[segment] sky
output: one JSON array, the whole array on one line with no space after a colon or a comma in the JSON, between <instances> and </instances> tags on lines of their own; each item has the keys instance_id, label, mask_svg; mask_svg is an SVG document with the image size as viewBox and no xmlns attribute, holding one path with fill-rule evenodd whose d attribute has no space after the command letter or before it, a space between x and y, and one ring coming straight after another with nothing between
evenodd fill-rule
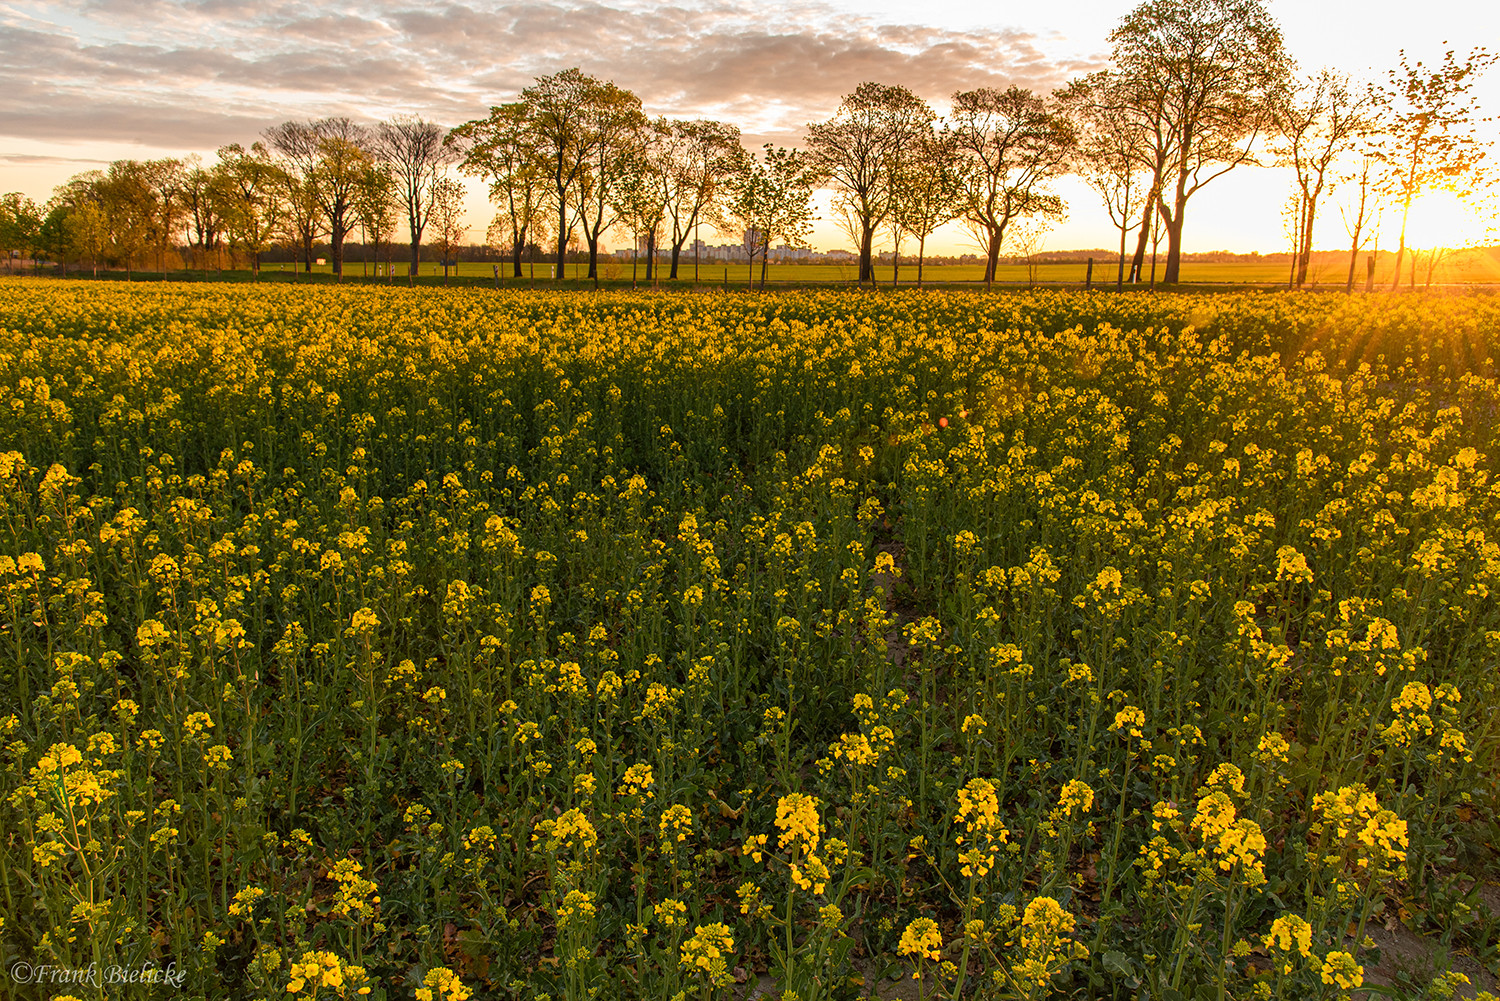
<instances>
[{"instance_id":1,"label":"sky","mask_svg":"<svg viewBox=\"0 0 1500 1001\"><path fill-rule=\"evenodd\" d=\"M718 118L741 126L747 145L798 143L805 124L830 118L843 95L865 80L904 84L942 111L956 90L1015 84L1044 92L1107 63L1109 32L1134 5L1130 0L1073 0L1065 4L1010 4L925 0L375 0L329 4L310 0L134 0L0 0L0 191L21 191L40 201L73 173L103 166L113 159L212 154L222 144L253 141L264 128L289 119L344 115L369 122L408 112L448 125L483 116L490 105L511 99L535 77L573 66L637 92L649 115ZM1500 40L1500 5L1435 0L1420 13L1390 0L1265 0L1302 72L1330 66L1360 79L1380 80L1404 47L1412 58L1439 63L1445 50ZM1288 242L1281 210L1291 179L1278 169L1241 167L1204 188L1190 203L1184 235L1185 250L1280 251ZM1054 189L1069 203L1068 219L1044 238L1047 249L1111 247L1119 241L1094 193L1069 177ZM818 250L850 245L825 208L811 241ZM939 254L975 251L960 227L949 226L928 243ZM1319 246L1337 247L1344 241L1335 192L1318 234ZM470 184L471 237L481 239L491 214L476 181ZM1500 115L1499 68L1477 88L1487 112ZM1457 226L1462 212L1433 213Z\"/></svg>"}]
</instances>

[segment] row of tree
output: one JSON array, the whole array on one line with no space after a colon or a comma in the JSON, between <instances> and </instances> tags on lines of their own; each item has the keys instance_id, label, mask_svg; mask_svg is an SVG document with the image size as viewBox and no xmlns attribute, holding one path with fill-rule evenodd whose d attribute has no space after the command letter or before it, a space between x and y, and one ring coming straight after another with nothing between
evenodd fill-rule
<instances>
[{"instance_id":1,"label":"row of tree","mask_svg":"<svg viewBox=\"0 0 1500 1001\"><path fill-rule=\"evenodd\" d=\"M1062 174L1077 173L1098 192L1119 235L1119 282L1127 279L1127 241L1136 236L1128 276L1138 281L1147 246L1166 240L1165 281L1178 281L1188 203L1208 183L1239 166L1274 161L1293 168L1294 284L1305 280L1319 208L1336 182L1355 192L1342 207L1351 241L1350 275L1379 210L1400 211L1399 274L1410 210L1420 193L1442 185L1468 193L1479 186L1486 145L1475 136L1474 80L1496 57L1482 49L1432 68L1406 58L1381 83L1358 86L1331 70L1298 80L1277 25L1260 0L1145 0L1111 33L1111 66L1045 96L1019 87L958 90L946 119L904 86L865 82L844 98L832 119L808 126L803 149L767 147L752 155L733 124L649 118L634 93L574 69L539 78L512 101L450 131L416 117L399 117L369 128L342 117L278 125L249 147L225 146L212 167L180 160L124 161L73 178L44 209L9 195L0 210L0 242L14 246L28 231L82 260L123 262L154 253L160 266L176 240L205 253L224 246L253 260L275 242L299 247L309 269L314 242L327 237L336 275L343 272L343 244L357 226L365 243L389 242L404 219L414 275L425 233L444 255L463 240L462 184L448 174L454 169L485 184L497 212L486 238L507 251L518 277L523 247L550 240L557 249L559 279L569 244L581 237L596 282L601 241L608 231L627 234L645 254L648 277L661 251L675 279L686 246L703 225L747 234L764 267L772 242L803 243L811 230L813 190L831 187L835 216L858 248L860 281L873 281L876 242L888 235L898 269L903 241L916 242L919 283L926 240L941 225L960 220L984 251L988 281L1017 222L1059 220L1067 208L1050 186Z\"/></svg>"},{"instance_id":2,"label":"row of tree","mask_svg":"<svg viewBox=\"0 0 1500 1001\"><path fill-rule=\"evenodd\" d=\"M235 144L218 149L215 163L206 166L196 159L117 160L106 169L75 174L44 207L14 193L0 201L0 245L98 266L114 264L128 269L141 260L153 261L164 272L168 255L185 248L203 260L224 252L248 261L257 273L262 253L276 245L298 248L309 271L315 242L328 238L335 274L343 274L343 244L357 228L368 245L390 247L403 216L410 234L410 273L415 274L424 232L446 261L465 238L463 185L443 172L455 159L445 143L446 130L415 117L398 117L370 129L345 118L285 123L269 130L248 148Z\"/></svg>"}]
</instances>

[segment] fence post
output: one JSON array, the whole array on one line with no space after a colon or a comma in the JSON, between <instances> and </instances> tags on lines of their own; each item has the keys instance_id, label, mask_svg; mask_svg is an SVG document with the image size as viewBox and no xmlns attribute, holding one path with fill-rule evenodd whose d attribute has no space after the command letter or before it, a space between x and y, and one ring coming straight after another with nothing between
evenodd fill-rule
<instances>
[{"instance_id":1,"label":"fence post","mask_svg":"<svg viewBox=\"0 0 1500 1001\"><path fill-rule=\"evenodd\" d=\"M1086 290L1092 290L1092 275L1094 260L1091 256L1087 261L1086 282Z\"/></svg>"}]
</instances>

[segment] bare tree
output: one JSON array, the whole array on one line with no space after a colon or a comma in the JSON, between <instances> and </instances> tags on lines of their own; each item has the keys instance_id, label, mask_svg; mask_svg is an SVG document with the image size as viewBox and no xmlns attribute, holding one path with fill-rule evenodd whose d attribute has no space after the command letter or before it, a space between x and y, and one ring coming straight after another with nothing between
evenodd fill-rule
<instances>
[{"instance_id":1,"label":"bare tree","mask_svg":"<svg viewBox=\"0 0 1500 1001\"><path fill-rule=\"evenodd\" d=\"M1292 285L1297 288L1306 283L1319 200L1332 180L1331 172L1336 162L1350 151L1368 134L1367 96L1351 91L1347 76L1326 69L1296 84L1273 112L1277 139L1274 149L1281 161L1292 168L1299 207Z\"/></svg>"},{"instance_id":2,"label":"bare tree","mask_svg":"<svg viewBox=\"0 0 1500 1001\"><path fill-rule=\"evenodd\" d=\"M1477 101L1470 91L1479 75L1500 57L1478 47L1461 63L1449 49L1441 66L1430 70L1420 61L1412 63L1403 49L1399 68L1388 71L1386 83L1373 89L1372 96L1378 115L1379 133L1373 153L1386 169L1381 190L1401 208L1401 227L1391 290L1398 288L1411 208L1419 194L1441 184L1463 191L1474 186L1489 143L1480 139L1475 132Z\"/></svg>"},{"instance_id":3,"label":"bare tree","mask_svg":"<svg viewBox=\"0 0 1500 1001\"><path fill-rule=\"evenodd\" d=\"M1128 234L1139 228L1138 255L1143 254L1146 237L1145 230L1155 195L1153 183L1157 175L1156 164L1149 159L1150 144L1137 119L1123 110L1123 98L1113 90L1120 83L1117 76L1105 70L1072 83L1058 95L1064 107L1073 118L1080 138L1074 157L1074 170L1100 195L1112 224L1120 234L1116 287L1122 289L1126 278L1125 263ZM1131 277L1134 282L1138 274L1139 256L1132 266Z\"/></svg>"},{"instance_id":4,"label":"bare tree","mask_svg":"<svg viewBox=\"0 0 1500 1001\"><path fill-rule=\"evenodd\" d=\"M206 272L210 255L218 251L228 231L228 216L233 207L232 186L226 172L224 150L219 150L219 164L206 169L196 155L187 159L185 193L187 221L191 228L190 247L195 248L198 266Z\"/></svg>"},{"instance_id":5,"label":"bare tree","mask_svg":"<svg viewBox=\"0 0 1500 1001\"><path fill-rule=\"evenodd\" d=\"M285 235L288 240L302 250L304 272L311 272L314 241L325 232L325 223L313 177L319 159L317 135L311 124L292 121L266 130L263 135L268 147L278 155L280 171L288 213L285 222Z\"/></svg>"},{"instance_id":6,"label":"bare tree","mask_svg":"<svg viewBox=\"0 0 1500 1001\"><path fill-rule=\"evenodd\" d=\"M430 218L433 229L433 244L443 258L444 282L448 279L450 263L455 265L468 229L463 223L463 200L466 192L463 184L451 178L441 177L433 181L430 196L431 214Z\"/></svg>"},{"instance_id":7,"label":"bare tree","mask_svg":"<svg viewBox=\"0 0 1500 1001\"><path fill-rule=\"evenodd\" d=\"M354 196L371 158L366 148L371 144L368 131L348 118L334 117L307 123L289 122L268 130L265 134L267 141L288 160L301 183L297 196L311 199L326 224L331 246L334 274L343 277L343 245L352 226ZM314 228L302 227L309 269Z\"/></svg>"},{"instance_id":8,"label":"bare tree","mask_svg":"<svg viewBox=\"0 0 1500 1001\"><path fill-rule=\"evenodd\" d=\"M407 219L410 238L409 276L418 274L422 238L431 206L429 199L433 183L445 168L458 160L457 150L444 141L448 134L442 127L413 115L400 115L378 124L373 138L372 153L387 164Z\"/></svg>"},{"instance_id":9,"label":"bare tree","mask_svg":"<svg viewBox=\"0 0 1500 1001\"><path fill-rule=\"evenodd\" d=\"M827 122L808 126L807 144L813 164L837 191L837 207L859 249L859 282L873 281L873 238L885 222L892 206L893 182L903 149L910 149L920 128L929 128L934 116L928 105L904 86L865 82L843 98L835 116Z\"/></svg>"},{"instance_id":10,"label":"bare tree","mask_svg":"<svg viewBox=\"0 0 1500 1001\"><path fill-rule=\"evenodd\" d=\"M1169 249L1164 280L1170 284L1179 280L1183 228L1188 200L1209 182L1240 165L1257 162L1254 152L1257 139L1272 125L1270 116L1289 75L1291 62L1283 47L1280 30L1260 0L1148 0L1128 14L1110 36L1120 110L1137 120L1147 143L1141 159L1155 167L1155 210L1163 221Z\"/></svg>"},{"instance_id":11,"label":"bare tree","mask_svg":"<svg viewBox=\"0 0 1500 1001\"><path fill-rule=\"evenodd\" d=\"M1007 228L1018 218L1060 217L1066 209L1061 199L1046 190L1049 183L1064 171L1076 144L1076 131L1066 115L1058 108L1023 88L1011 87L1004 91L986 88L954 94L953 105L956 141L966 160L963 214L982 241L986 256L985 282L992 284Z\"/></svg>"},{"instance_id":12,"label":"bare tree","mask_svg":"<svg viewBox=\"0 0 1500 1001\"><path fill-rule=\"evenodd\" d=\"M1370 156L1362 156L1356 169L1347 174L1343 179L1352 183L1358 197L1339 205L1346 232L1351 241L1349 266L1345 293L1352 293L1358 256L1363 247L1373 238L1378 240L1379 224L1381 213L1375 202L1375 179L1371 176L1376 165Z\"/></svg>"},{"instance_id":13,"label":"bare tree","mask_svg":"<svg viewBox=\"0 0 1500 1001\"><path fill-rule=\"evenodd\" d=\"M155 249L158 268L162 280L166 279L166 253L184 228L188 203L188 173L181 159L168 158L143 162L140 166L141 176L149 191L148 241Z\"/></svg>"}]
</instances>

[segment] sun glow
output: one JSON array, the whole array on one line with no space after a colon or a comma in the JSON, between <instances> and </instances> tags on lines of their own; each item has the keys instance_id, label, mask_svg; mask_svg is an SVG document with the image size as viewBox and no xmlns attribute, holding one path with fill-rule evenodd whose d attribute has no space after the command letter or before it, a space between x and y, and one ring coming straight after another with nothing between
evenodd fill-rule
<instances>
[{"instance_id":1,"label":"sun glow","mask_svg":"<svg viewBox=\"0 0 1500 1001\"><path fill-rule=\"evenodd\" d=\"M1486 238L1492 236L1496 223L1492 207L1477 199L1460 197L1452 191L1439 189L1422 193L1412 202L1407 227L1407 245L1419 249L1454 249L1488 242Z\"/></svg>"}]
</instances>

